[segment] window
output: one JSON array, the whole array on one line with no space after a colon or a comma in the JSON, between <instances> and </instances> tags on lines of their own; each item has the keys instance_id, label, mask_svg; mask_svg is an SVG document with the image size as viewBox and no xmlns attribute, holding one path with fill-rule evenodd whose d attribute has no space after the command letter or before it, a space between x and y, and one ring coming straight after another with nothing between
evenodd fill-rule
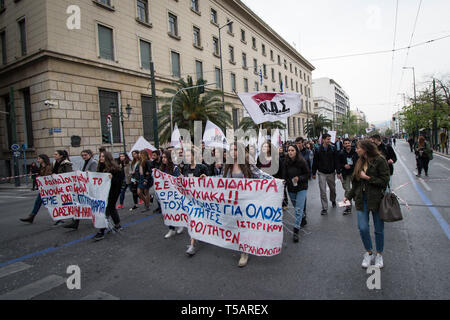
<instances>
[{"instance_id":1,"label":"window","mask_svg":"<svg viewBox=\"0 0 450 320\"><path fill-rule=\"evenodd\" d=\"M194 46L199 47L201 47L200 28L194 26L193 29L193 42Z\"/></svg>"},{"instance_id":2,"label":"window","mask_svg":"<svg viewBox=\"0 0 450 320\"><path fill-rule=\"evenodd\" d=\"M233 118L233 129L236 130L237 130L238 126L238 110L237 108L233 108L232 110Z\"/></svg>"},{"instance_id":3,"label":"window","mask_svg":"<svg viewBox=\"0 0 450 320\"><path fill-rule=\"evenodd\" d=\"M255 81L254 84L254 91L257 92L259 91L259 85L257 81Z\"/></svg>"},{"instance_id":4,"label":"window","mask_svg":"<svg viewBox=\"0 0 450 320\"><path fill-rule=\"evenodd\" d=\"M137 9L138 19L141 21L148 23L148 1L146 0L137 0Z\"/></svg>"},{"instance_id":5,"label":"window","mask_svg":"<svg viewBox=\"0 0 450 320\"><path fill-rule=\"evenodd\" d=\"M284 67L286 71L287 69L287 62L285 58L284 60Z\"/></svg>"},{"instance_id":6,"label":"window","mask_svg":"<svg viewBox=\"0 0 450 320\"><path fill-rule=\"evenodd\" d=\"M274 70L275 69L271 68L271 78L274 83L275 80L275 75Z\"/></svg>"},{"instance_id":7,"label":"window","mask_svg":"<svg viewBox=\"0 0 450 320\"><path fill-rule=\"evenodd\" d=\"M273 50L270 50L270 57L271 61L274 61L274 57Z\"/></svg>"},{"instance_id":8,"label":"window","mask_svg":"<svg viewBox=\"0 0 450 320\"><path fill-rule=\"evenodd\" d=\"M198 0L191 0L191 9L196 12L199 12L199 5Z\"/></svg>"},{"instance_id":9,"label":"window","mask_svg":"<svg viewBox=\"0 0 450 320\"><path fill-rule=\"evenodd\" d=\"M24 100L24 115L25 119L26 135L26 142L29 148L32 148L34 145L33 128L32 123L31 102L30 96L30 92L29 88L27 88L22 91Z\"/></svg>"},{"instance_id":10,"label":"window","mask_svg":"<svg viewBox=\"0 0 450 320\"><path fill-rule=\"evenodd\" d=\"M258 73L257 68L257 59L254 58L253 61L253 65L254 73L257 74Z\"/></svg>"},{"instance_id":11,"label":"window","mask_svg":"<svg viewBox=\"0 0 450 320\"><path fill-rule=\"evenodd\" d=\"M227 18L228 29L228 33L233 34L233 23L231 23L230 24L231 20Z\"/></svg>"},{"instance_id":12,"label":"window","mask_svg":"<svg viewBox=\"0 0 450 320\"><path fill-rule=\"evenodd\" d=\"M219 46L218 39L215 37L213 37L213 51L214 55L219 56Z\"/></svg>"},{"instance_id":13,"label":"window","mask_svg":"<svg viewBox=\"0 0 450 320\"><path fill-rule=\"evenodd\" d=\"M10 146L11 146L13 142L12 135L12 124L11 111L10 98L9 94L7 94L3 96L3 97L5 108L5 113L6 111L5 118L6 126L6 130L8 141L7 145Z\"/></svg>"},{"instance_id":14,"label":"window","mask_svg":"<svg viewBox=\"0 0 450 320\"><path fill-rule=\"evenodd\" d=\"M252 37L252 48L256 50L257 49L256 46L256 38L254 37Z\"/></svg>"},{"instance_id":15,"label":"window","mask_svg":"<svg viewBox=\"0 0 450 320\"><path fill-rule=\"evenodd\" d=\"M110 0L96 0L99 2L105 5L110 6L111 6L111 4Z\"/></svg>"},{"instance_id":16,"label":"window","mask_svg":"<svg viewBox=\"0 0 450 320\"><path fill-rule=\"evenodd\" d=\"M288 79L286 75L285 78L285 86L287 90L288 88L289 83L288 85Z\"/></svg>"},{"instance_id":17,"label":"window","mask_svg":"<svg viewBox=\"0 0 450 320\"><path fill-rule=\"evenodd\" d=\"M308 78L307 82L310 83L310 79L308 74L307 78Z\"/></svg>"},{"instance_id":18,"label":"window","mask_svg":"<svg viewBox=\"0 0 450 320\"><path fill-rule=\"evenodd\" d=\"M106 59L114 61L114 50L113 31L112 29L98 24L99 49L99 56L104 59Z\"/></svg>"},{"instance_id":19,"label":"window","mask_svg":"<svg viewBox=\"0 0 450 320\"><path fill-rule=\"evenodd\" d=\"M264 91L267 92L268 90L268 88L266 84L264 87Z\"/></svg>"},{"instance_id":20,"label":"window","mask_svg":"<svg viewBox=\"0 0 450 320\"><path fill-rule=\"evenodd\" d=\"M266 56L266 49L264 44L262 44L262 55Z\"/></svg>"},{"instance_id":21,"label":"window","mask_svg":"<svg viewBox=\"0 0 450 320\"><path fill-rule=\"evenodd\" d=\"M4 0L0 0L0 10L4 9L5 7L5 5Z\"/></svg>"},{"instance_id":22,"label":"window","mask_svg":"<svg viewBox=\"0 0 450 320\"><path fill-rule=\"evenodd\" d=\"M290 72L292 73L293 72L292 69L292 63L289 63L290 67Z\"/></svg>"},{"instance_id":23,"label":"window","mask_svg":"<svg viewBox=\"0 0 450 320\"><path fill-rule=\"evenodd\" d=\"M4 31L3 30L0 34L0 38L2 54L2 62L3 64L7 64L6 41L6 32Z\"/></svg>"},{"instance_id":24,"label":"window","mask_svg":"<svg viewBox=\"0 0 450 320\"><path fill-rule=\"evenodd\" d=\"M300 68L299 73L300 80L302 77L302 72Z\"/></svg>"},{"instance_id":25,"label":"window","mask_svg":"<svg viewBox=\"0 0 450 320\"><path fill-rule=\"evenodd\" d=\"M146 140L150 141L154 140L153 120L155 116L155 115L152 103L152 99L151 97L142 95L141 97L142 113L144 136Z\"/></svg>"},{"instance_id":26,"label":"window","mask_svg":"<svg viewBox=\"0 0 450 320\"><path fill-rule=\"evenodd\" d=\"M109 130L107 126L107 115L111 113L111 107L118 109L119 102L118 101L118 92L109 91L103 90L99 90L100 117L101 121L101 126L102 134L109 134ZM120 143L121 141L119 118L118 116L112 116L112 125L113 139L114 143Z\"/></svg>"},{"instance_id":27,"label":"window","mask_svg":"<svg viewBox=\"0 0 450 320\"><path fill-rule=\"evenodd\" d=\"M282 81L282 76L280 71L279 73L279 81L280 85Z\"/></svg>"},{"instance_id":28,"label":"window","mask_svg":"<svg viewBox=\"0 0 450 320\"><path fill-rule=\"evenodd\" d=\"M177 77L179 78L181 73L180 68L180 57L179 53L172 51L171 52L172 70L172 76Z\"/></svg>"},{"instance_id":29,"label":"window","mask_svg":"<svg viewBox=\"0 0 450 320\"><path fill-rule=\"evenodd\" d=\"M142 40L140 40L140 47L141 63L141 67L144 69L150 70L151 54L151 45L149 42Z\"/></svg>"},{"instance_id":30,"label":"window","mask_svg":"<svg viewBox=\"0 0 450 320\"><path fill-rule=\"evenodd\" d=\"M241 29L241 40L242 42L246 42L246 35L245 30Z\"/></svg>"},{"instance_id":31,"label":"window","mask_svg":"<svg viewBox=\"0 0 450 320\"><path fill-rule=\"evenodd\" d=\"M24 18L18 22L20 34L21 51L21 55L24 56L27 54L27 50L26 35L26 31L25 18Z\"/></svg>"},{"instance_id":32,"label":"window","mask_svg":"<svg viewBox=\"0 0 450 320\"><path fill-rule=\"evenodd\" d=\"M178 37L178 33L177 18L178 17L171 13L168 14L169 28L169 34L173 36Z\"/></svg>"},{"instance_id":33,"label":"window","mask_svg":"<svg viewBox=\"0 0 450 320\"><path fill-rule=\"evenodd\" d=\"M293 91L293 80L291 77L290 82L291 88Z\"/></svg>"},{"instance_id":34,"label":"window","mask_svg":"<svg viewBox=\"0 0 450 320\"><path fill-rule=\"evenodd\" d=\"M203 65L201 61L196 60L195 62L196 66L196 72L197 80L203 79Z\"/></svg>"},{"instance_id":35,"label":"window","mask_svg":"<svg viewBox=\"0 0 450 320\"><path fill-rule=\"evenodd\" d=\"M211 8L211 22L215 24L218 24L217 11Z\"/></svg>"},{"instance_id":36,"label":"window","mask_svg":"<svg viewBox=\"0 0 450 320\"><path fill-rule=\"evenodd\" d=\"M295 68L295 73L296 77L298 75L298 71L296 66Z\"/></svg>"},{"instance_id":37,"label":"window","mask_svg":"<svg viewBox=\"0 0 450 320\"><path fill-rule=\"evenodd\" d=\"M220 88L219 89L222 87L221 84L221 75L220 68L215 68L215 74L216 84L216 88Z\"/></svg>"},{"instance_id":38,"label":"window","mask_svg":"<svg viewBox=\"0 0 450 320\"><path fill-rule=\"evenodd\" d=\"M236 92L236 77L234 73L231 73L231 88L232 92Z\"/></svg>"},{"instance_id":39,"label":"window","mask_svg":"<svg viewBox=\"0 0 450 320\"><path fill-rule=\"evenodd\" d=\"M230 46L229 47L229 52L230 58L230 62L235 63L234 54L234 47Z\"/></svg>"},{"instance_id":40,"label":"window","mask_svg":"<svg viewBox=\"0 0 450 320\"><path fill-rule=\"evenodd\" d=\"M267 71L266 64L263 64L263 75L266 79L267 77Z\"/></svg>"},{"instance_id":41,"label":"window","mask_svg":"<svg viewBox=\"0 0 450 320\"><path fill-rule=\"evenodd\" d=\"M298 92L298 81L296 81L296 92Z\"/></svg>"},{"instance_id":42,"label":"window","mask_svg":"<svg viewBox=\"0 0 450 320\"><path fill-rule=\"evenodd\" d=\"M247 68L247 60L246 53L242 53L242 66L245 68Z\"/></svg>"},{"instance_id":43,"label":"window","mask_svg":"<svg viewBox=\"0 0 450 320\"><path fill-rule=\"evenodd\" d=\"M244 92L248 92L248 79L244 78Z\"/></svg>"},{"instance_id":44,"label":"window","mask_svg":"<svg viewBox=\"0 0 450 320\"><path fill-rule=\"evenodd\" d=\"M300 91L303 96L303 86L300 82Z\"/></svg>"},{"instance_id":45,"label":"window","mask_svg":"<svg viewBox=\"0 0 450 320\"><path fill-rule=\"evenodd\" d=\"M278 61L278 65L282 66L281 65L281 59L280 55L277 55Z\"/></svg>"}]
</instances>

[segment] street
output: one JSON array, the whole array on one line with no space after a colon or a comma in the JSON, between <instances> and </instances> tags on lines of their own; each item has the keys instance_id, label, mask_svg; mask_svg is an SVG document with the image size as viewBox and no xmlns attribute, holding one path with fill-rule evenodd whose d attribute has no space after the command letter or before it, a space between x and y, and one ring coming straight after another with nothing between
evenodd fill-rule
<instances>
[{"instance_id":1,"label":"street","mask_svg":"<svg viewBox=\"0 0 450 320\"><path fill-rule=\"evenodd\" d=\"M78 300L83 299L163 299L213 300L268 299L273 300L316 299L450 299L450 254L448 248L450 237L450 202L449 195L450 159L436 155L430 163L429 177L416 178L415 160L405 140L398 140L395 149L398 159L394 170L393 189L406 184L396 192L411 207L402 206L403 221L385 224L385 240L384 267L381 271L381 289L369 290L366 284L369 275L361 266L364 250L358 231L355 208L350 216L342 216L343 209L329 206L328 215L321 216L319 189L317 179L309 182L307 205L307 225L300 233L300 243L292 243L292 232L285 230L283 251L279 255L268 258L250 256L248 264L245 268L237 268L239 253L201 242L196 256L188 257L184 254L190 238L187 232L169 239L163 239L167 229L160 214L143 214L140 210L129 211L132 201L128 190L124 209L119 210L124 231L108 235L100 242L92 241L95 231L90 221L81 221L78 231L70 231L61 224L55 227L47 211L43 206L32 225L18 221L30 213L37 191L0 190L0 299ZM72 265L80 266L81 273L81 289L69 290L66 285L67 268ZM289 212L284 215L284 227L292 231L293 209L291 204ZM344 195L341 183L337 181L337 201L343 200ZM371 233L373 239L373 224L371 219Z\"/></svg>"}]
</instances>

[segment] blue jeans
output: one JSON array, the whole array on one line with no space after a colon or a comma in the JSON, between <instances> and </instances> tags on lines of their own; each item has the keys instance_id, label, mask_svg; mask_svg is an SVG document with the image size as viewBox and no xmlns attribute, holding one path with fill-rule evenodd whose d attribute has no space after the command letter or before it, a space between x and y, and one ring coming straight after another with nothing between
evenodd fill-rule
<instances>
[{"instance_id":1,"label":"blue jeans","mask_svg":"<svg viewBox=\"0 0 450 320\"><path fill-rule=\"evenodd\" d=\"M290 192L289 191L289 195L293 204L295 208L295 228L300 229L300 224L302 220L303 215L306 201L307 191L308 190L303 190L296 193Z\"/></svg>"},{"instance_id":2,"label":"blue jeans","mask_svg":"<svg viewBox=\"0 0 450 320\"><path fill-rule=\"evenodd\" d=\"M358 225L360 233L361 238L366 251L372 251L372 243L370 234L369 219L369 213L367 203L366 195L364 193L363 197L364 207L364 211L357 211L358 219ZM381 220L378 212L372 212L373 222L374 220L375 238L377 252L382 253L384 249L384 221Z\"/></svg>"},{"instance_id":3,"label":"blue jeans","mask_svg":"<svg viewBox=\"0 0 450 320\"><path fill-rule=\"evenodd\" d=\"M129 185L124 182L123 182L120 193L120 197L119 201L120 205L123 205L126 191L128 188L129 187L131 191L131 185Z\"/></svg>"},{"instance_id":4,"label":"blue jeans","mask_svg":"<svg viewBox=\"0 0 450 320\"><path fill-rule=\"evenodd\" d=\"M40 194L38 194L35 200L34 207L31 214L33 215L37 215L38 212L43 202L42 201Z\"/></svg>"}]
</instances>

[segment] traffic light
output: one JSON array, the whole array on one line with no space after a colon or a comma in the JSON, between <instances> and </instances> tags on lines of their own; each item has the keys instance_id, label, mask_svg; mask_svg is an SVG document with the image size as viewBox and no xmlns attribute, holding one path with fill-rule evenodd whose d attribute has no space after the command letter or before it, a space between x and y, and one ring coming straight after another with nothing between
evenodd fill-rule
<instances>
[{"instance_id":1,"label":"traffic light","mask_svg":"<svg viewBox=\"0 0 450 320\"><path fill-rule=\"evenodd\" d=\"M110 137L109 133L103 133L102 136L102 142L105 143L110 143Z\"/></svg>"},{"instance_id":2,"label":"traffic light","mask_svg":"<svg viewBox=\"0 0 450 320\"><path fill-rule=\"evenodd\" d=\"M395 122L396 121L396 117L394 117L391 119Z\"/></svg>"}]
</instances>

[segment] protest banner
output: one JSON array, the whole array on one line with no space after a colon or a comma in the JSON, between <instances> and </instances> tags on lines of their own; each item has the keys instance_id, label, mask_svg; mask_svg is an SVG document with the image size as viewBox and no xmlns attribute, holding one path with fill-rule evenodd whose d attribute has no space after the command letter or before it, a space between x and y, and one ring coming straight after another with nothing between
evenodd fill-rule
<instances>
[{"instance_id":1,"label":"protest banner","mask_svg":"<svg viewBox=\"0 0 450 320\"><path fill-rule=\"evenodd\" d=\"M281 121L289 117L302 111L302 105L301 94L291 92L287 93L265 92L254 92L250 93L237 93L244 107L256 125L265 122L270 122Z\"/></svg>"},{"instance_id":2,"label":"protest banner","mask_svg":"<svg viewBox=\"0 0 450 320\"><path fill-rule=\"evenodd\" d=\"M71 218L76 219L92 219L96 228L107 228L107 220L105 214L111 182L109 174L104 173L75 171L70 173L58 174L54 174L50 176L37 177L37 183L43 204L48 209L51 218L55 221L67 219Z\"/></svg>"},{"instance_id":3,"label":"protest banner","mask_svg":"<svg viewBox=\"0 0 450 320\"><path fill-rule=\"evenodd\" d=\"M329 131L327 132L331 137L331 143L335 143L336 141L337 132L335 131Z\"/></svg>"},{"instance_id":4,"label":"protest banner","mask_svg":"<svg viewBox=\"0 0 450 320\"><path fill-rule=\"evenodd\" d=\"M282 180L274 179L240 179L213 177L207 177L202 179L193 177L174 177L154 168L153 175L156 195L161 205L162 213L165 225L177 227L187 227L189 233L192 238L225 248L260 256L272 256L281 253L283 237L283 218L282 203L284 186Z\"/></svg>"}]
</instances>

